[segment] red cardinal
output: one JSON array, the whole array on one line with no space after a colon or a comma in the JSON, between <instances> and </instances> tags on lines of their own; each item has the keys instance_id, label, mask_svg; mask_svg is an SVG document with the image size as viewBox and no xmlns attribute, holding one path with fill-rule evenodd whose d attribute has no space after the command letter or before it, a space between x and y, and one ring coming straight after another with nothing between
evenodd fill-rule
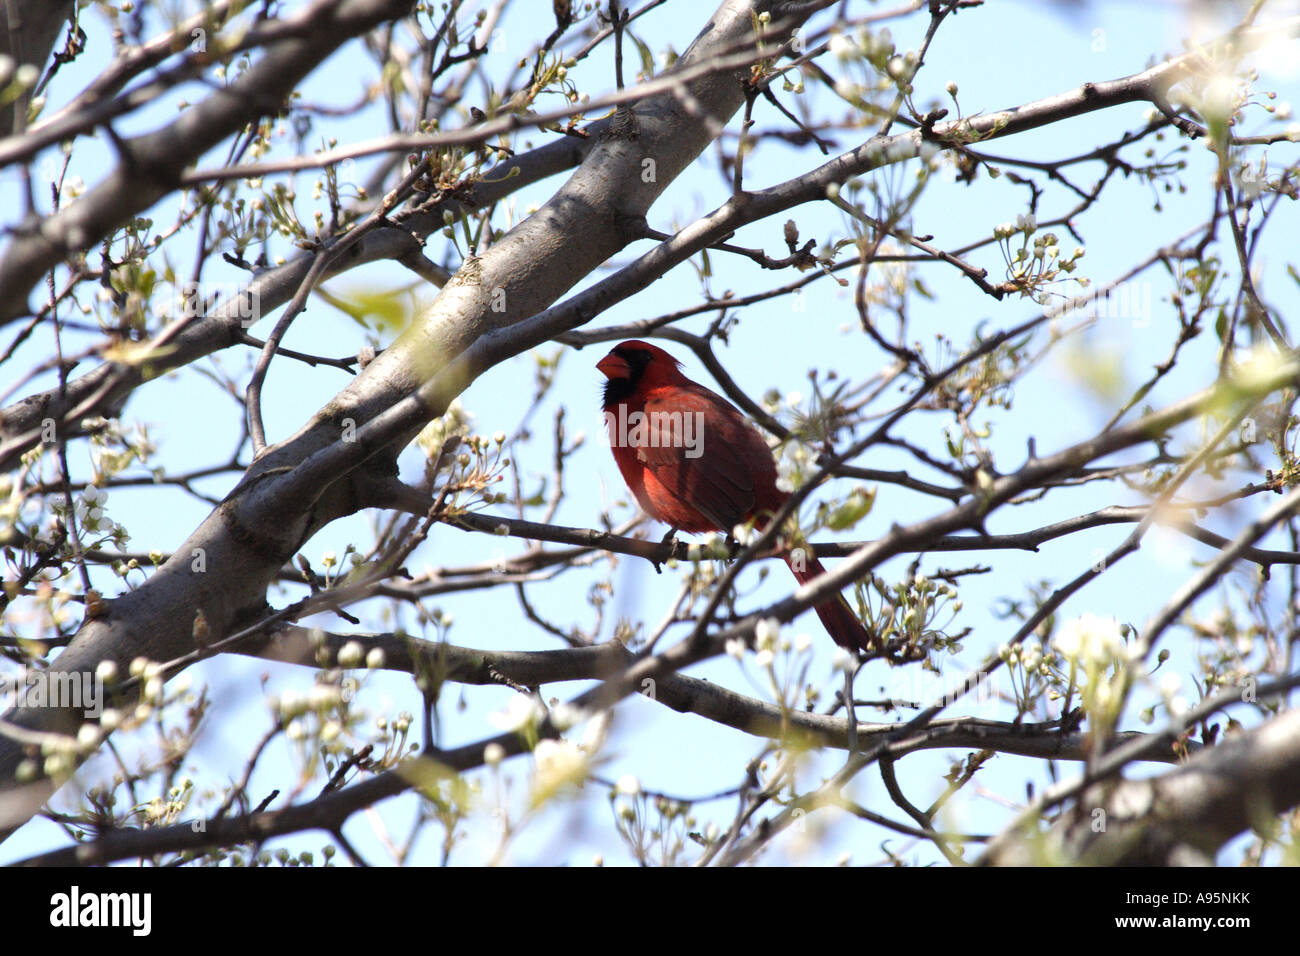
<instances>
[{"instance_id":1,"label":"red cardinal","mask_svg":"<svg viewBox=\"0 0 1300 956\"><path fill-rule=\"evenodd\" d=\"M693 533L716 531L730 535L734 527L756 518L760 529L789 497L776 486L777 471L770 451L757 430L727 400L681 374L680 363L664 350L641 340L622 342L596 364L607 379L602 400L614 457L630 490L646 513L675 529ZM841 594L815 608L824 626L840 647L866 651L871 638ZM784 558L801 585L826 572L815 557L797 564L787 552Z\"/></svg>"}]
</instances>

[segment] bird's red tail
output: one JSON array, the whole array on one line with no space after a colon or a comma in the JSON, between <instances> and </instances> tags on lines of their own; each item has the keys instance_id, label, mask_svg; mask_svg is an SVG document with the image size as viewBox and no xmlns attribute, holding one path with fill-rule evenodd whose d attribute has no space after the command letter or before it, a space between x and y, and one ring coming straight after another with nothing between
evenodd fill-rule
<instances>
[{"instance_id":1,"label":"bird's red tail","mask_svg":"<svg viewBox=\"0 0 1300 956\"><path fill-rule=\"evenodd\" d=\"M833 598L814 607L825 628L837 645L852 650L867 651L871 644L871 636L853 612L844 597L837 593ZM825 573L825 569L816 558L805 557L806 553L788 552L783 557L800 584L805 584Z\"/></svg>"}]
</instances>

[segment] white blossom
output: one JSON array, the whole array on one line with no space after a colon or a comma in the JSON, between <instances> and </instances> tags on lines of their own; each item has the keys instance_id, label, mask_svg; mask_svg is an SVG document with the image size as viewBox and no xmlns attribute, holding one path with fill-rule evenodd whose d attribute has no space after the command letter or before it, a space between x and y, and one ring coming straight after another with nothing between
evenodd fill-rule
<instances>
[{"instance_id":1,"label":"white blossom","mask_svg":"<svg viewBox=\"0 0 1300 956\"><path fill-rule=\"evenodd\" d=\"M577 744L565 739L556 740L545 739L539 741L533 752L535 764L535 770L532 787L534 804L541 803L567 785L579 785L585 780L588 768L588 756Z\"/></svg>"},{"instance_id":2,"label":"white blossom","mask_svg":"<svg viewBox=\"0 0 1300 956\"><path fill-rule=\"evenodd\" d=\"M1054 647L1066 658L1086 665L1090 663L1104 667L1124 654L1124 646L1120 624L1116 618L1102 618L1090 613L1085 613L1078 618L1065 622L1052 640Z\"/></svg>"},{"instance_id":3,"label":"white blossom","mask_svg":"<svg viewBox=\"0 0 1300 956\"><path fill-rule=\"evenodd\" d=\"M831 34L828 44L829 51L833 56L842 61L846 61L857 55L858 49L853 39L840 33Z\"/></svg>"},{"instance_id":4,"label":"white blossom","mask_svg":"<svg viewBox=\"0 0 1300 956\"><path fill-rule=\"evenodd\" d=\"M761 651L769 651L773 650L779 637L781 625L779 621L773 618L768 618L759 621L755 628L755 644L757 649Z\"/></svg>"},{"instance_id":5,"label":"white blossom","mask_svg":"<svg viewBox=\"0 0 1300 956\"><path fill-rule=\"evenodd\" d=\"M499 730L508 731L517 731L537 725L545 717L545 710L541 702L531 695L520 693L516 693L510 700L505 711L488 713L488 721Z\"/></svg>"}]
</instances>

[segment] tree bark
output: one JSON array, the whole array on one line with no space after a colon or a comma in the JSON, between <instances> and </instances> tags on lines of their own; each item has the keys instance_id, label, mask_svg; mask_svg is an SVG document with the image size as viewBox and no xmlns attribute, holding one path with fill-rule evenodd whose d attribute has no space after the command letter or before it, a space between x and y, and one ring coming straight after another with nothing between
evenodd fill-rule
<instances>
[{"instance_id":1,"label":"tree bark","mask_svg":"<svg viewBox=\"0 0 1300 956\"><path fill-rule=\"evenodd\" d=\"M1133 866L1210 865L1221 846L1252 826L1270 827L1281 814L1300 804L1300 711L1290 710L1266 723L1207 748L1180 767L1151 779L1106 781L1090 786L1043 838L1027 837L1018 830L1009 830L989 845L982 862L988 865L1019 866L1054 862L1094 865Z\"/></svg>"},{"instance_id":2,"label":"tree bark","mask_svg":"<svg viewBox=\"0 0 1300 956\"><path fill-rule=\"evenodd\" d=\"M4 0L0 5L0 55L12 58L15 69L23 64L43 68L63 27L75 9L75 0ZM30 98L30 94L22 94L8 110L0 111L0 136L8 136L25 126L25 114Z\"/></svg>"}]
</instances>

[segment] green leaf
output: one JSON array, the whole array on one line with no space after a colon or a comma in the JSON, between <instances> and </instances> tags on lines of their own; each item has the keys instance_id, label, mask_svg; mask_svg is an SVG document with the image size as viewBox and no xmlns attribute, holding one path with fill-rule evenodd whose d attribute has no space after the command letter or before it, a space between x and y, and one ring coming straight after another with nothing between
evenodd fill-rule
<instances>
[{"instance_id":1,"label":"green leaf","mask_svg":"<svg viewBox=\"0 0 1300 956\"><path fill-rule=\"evenodd\" d=\"M654 56L649 47L633 34L631 30L625 30L624 34L636 47L640 57L644 77L647 81L655 76Z\"/></svg>"},{"instance_id":2,"label":"green leaf","mask_svg":"<svg viewBox=\"0 0 1300 956\"><path fill-rule=\"evenodd\" d=\"M406 296L389 291L362 290L342 296L332 295L326 297L329 302L342 311L364 328L375 328L387 332L401 332L411 320L409 300Z\"/></svg>"},{"instance_id":3,"label":"green leaf","mask_svg":"<svg viewBox=\"0 0 1300 956\"><path fill-rule=\"evenodd\" d=\"M870 513L874 504L876 493L875 488L869 489L858 489L851 493L848 498L828 515L825 526L831 531L841 531L850 529Z\"/></svg>"}]
</instances>

